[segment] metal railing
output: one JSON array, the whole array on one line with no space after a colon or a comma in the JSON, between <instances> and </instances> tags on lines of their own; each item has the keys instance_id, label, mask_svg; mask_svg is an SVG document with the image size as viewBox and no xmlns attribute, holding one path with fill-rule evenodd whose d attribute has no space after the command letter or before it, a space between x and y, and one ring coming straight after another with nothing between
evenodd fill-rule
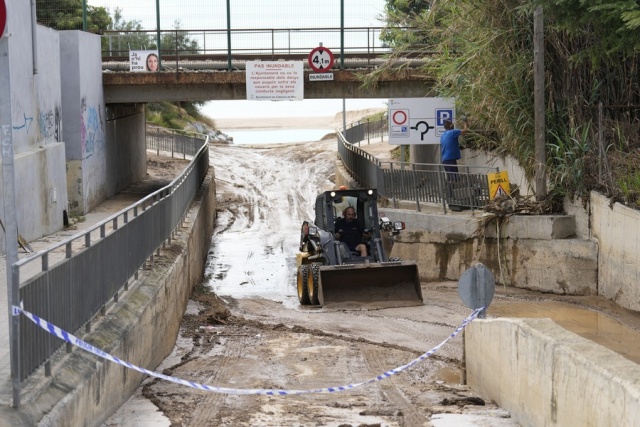
<instances>
[{"instance_id":1,"label":"metal railing","mask_svg":"<svg viewBox=\"0 0 640 427\"><path fill-rule=\"evenodd\" d=\"M388 134L388 121L385 115L376 120L366 119L349 124L344 131L344 136L345 140L353 144L359 144L365 141L368 143L373 139L379 138L384 141L384 136Z\"/></svg>"},{"instance_id":2,"label":"metal railing","mask_svg":"<svg viewBox=\"0 0 640 427\"><path fill-rule=\"evenodd\" d=\"M375 135L383 125L372 126L369 122L361 122L347 128L346 132L338 132L338 152L345 168L360 185L371 188L376 188L381 196L393 201L396 207L399 200L415 202L417 211L421 210L420 203L441 204L445 214L448 208L452 210L479 209L483 207L489 202L490 197L487 173L500 171L498 167L475 167L458 165L458 172L447 172L443 164L430 164L382 161L355 145L360 142L372 137L371 129Z\"/></svg>"},{"instance_id":3,"label":"metal railing","mask_svg":"<svg viewBox=\"0 0 640 427\"><path fill-rule=\"evenodd\" d=\"M299 60L306 61L310 52L320 43L333 52L335 59L334 68L343 68L345 57L349 56L349 65L365 67L376 65L383 61L382 57L391 52L391 48L384 46L379 38L384 27L355 27L351 28L325 28L249 29L217 30L213 29L191 30L160 30L160 38L164 40L159 51L163 71L178 71L183 69L214 70L224 69L229 70L244 69L246 61L263 60L267 61L284 60ZM102 52L103 68L114 71L129 71L129 55L131 50L156 50L156 31L129 30L131 31L106 31L102 33Z\"/></svg>"},{"instance_id":4,"label":"metal railing","mask_svg":"<svg viewBox=\"0 0 640 427\"><path fill-rule=\"evenodd\" d=\"M162 153L166 153L175 158L177 154L182 154L183 159L190 157L195 157L201 148L202 143L202 135L190 132L162 129L148 129L146 132L146 144L147 150L155 150L157 155Z\"/></svg>"},{"instance_id":5,"label":"metal railing","mask_svg":"<svg viewBox=\"0 0 640 427\"><path fill-rule=\"evenodd\" d=\"M105 312L105 306L111 301L117 301L123 290L127 291L130 279L137 278L138 273L166 241L170 242L176 229L182 222L187 211L209 168L209 151L208 138L180 135L169 138L159 132L150 132L147 136L148 149L194 156L183 172L167 186L153 193L86 230L12 265L12 286L19 289L20 300L26 310L32 312L67 331L90 330L92 320L96 314ZM13 327L12 337L19 337L11 343L12 375L14 382L14 406L19 406L19 390L15 390L27 377L44 364L45 375L51 375L51 356L62 346L63 341L44 331L22 315L17 328Z\"/></svg>"}]
</instances>

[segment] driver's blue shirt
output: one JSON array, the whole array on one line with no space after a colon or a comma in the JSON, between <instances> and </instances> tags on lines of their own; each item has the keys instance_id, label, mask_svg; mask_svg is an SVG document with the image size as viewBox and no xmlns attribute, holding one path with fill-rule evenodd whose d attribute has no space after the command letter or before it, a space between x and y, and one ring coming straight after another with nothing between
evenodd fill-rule
<instances>
[{"instance_id":1,"label":"driver's blue shirt","mask_svg":"<svg viewBox=\"0 0 640 427\"><path fill-rule=\"evenodd\" d=\"M461 159L461 154L458 141L458 138L462 132L460 129L453 129L445 131L442 135L440 139L441 149L441 157L442 161L446 161L455 160Z\"/></svg>"}]
</instances>

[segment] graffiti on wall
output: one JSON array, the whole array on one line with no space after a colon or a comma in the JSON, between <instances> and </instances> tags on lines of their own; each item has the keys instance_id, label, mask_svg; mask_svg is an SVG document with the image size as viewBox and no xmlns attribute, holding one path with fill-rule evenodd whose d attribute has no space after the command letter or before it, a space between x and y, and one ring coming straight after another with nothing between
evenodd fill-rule
<instances>
[{"instance_id":1,"label":"graffiti on wall","mask_svg":"<svg viewBox=\"0 0 640 427\"><path fill-rule=\"evenodd\" d=\"M100 109L95 107L86 105L86 100L83 97L81 107L81 136L82 142L83 158L91 157L93 154L104 151L105 139L105 133L103 127L103 121L101 115Z\"/></svg>"},{"instance_id":2,"label":"graffiti on wall","mask_svg":"<svg viewBox=\"0 0 640 427\"><path fill-rule=\"evenodd\" d=\"M40 112L38 119L40 133L45 143L50 142L61 142L61 122L59 108L56 107L54 111L50 111Z\"/></svg>"},{"instance_id":3,"label":"graffiti on wall","mask_svg":"<svg viewBox=\"0 0 640 427\"><path fill-rule=\"evenodd\" d=\"M33 121L33 117L27 117L25 113L23 113L23 120L22 124L13 127L14 130L18 130L25 129L27 133L29 132L31 125Z\"/></svg>"}]
</instances>

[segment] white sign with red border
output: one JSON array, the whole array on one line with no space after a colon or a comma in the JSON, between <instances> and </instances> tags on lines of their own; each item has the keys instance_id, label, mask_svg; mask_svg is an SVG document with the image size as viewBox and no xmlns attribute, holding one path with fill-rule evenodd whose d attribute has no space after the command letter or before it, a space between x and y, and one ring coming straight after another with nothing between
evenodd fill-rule
<instances>
[{"instance_id":1,"label":"white sign with red border","mask_svg":"<svg viewBox=\"0 0 640 427\"><path fill-rule=\"evenodd\" d=\"M395 145L432 144L440 144L440 135L444 132L444 121L448 119L453 121L455 113L455 100L451 98L403 98L401 99L390 99L388 105L389 143Z\"/></svg>"},{"instance_id":2,"label":"white sign with red border","mask_svg":"<svg viewBox=\"0 0 640 427\"><path fill-rule=\"evenodd\" d=\"M313 71L318 72L327 72L333 67L334 63L334 56L330 49L320 46L311 51L308 57L308 61L309 65Z\"/></svg>"}]
</instances>

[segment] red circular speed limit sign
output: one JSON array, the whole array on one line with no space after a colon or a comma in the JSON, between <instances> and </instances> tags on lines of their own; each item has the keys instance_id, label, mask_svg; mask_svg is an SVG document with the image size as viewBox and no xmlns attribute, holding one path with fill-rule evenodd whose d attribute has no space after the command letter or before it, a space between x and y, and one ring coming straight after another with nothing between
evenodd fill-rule
<instances>
[{"instance_id":1,"label":"red circular speed limit sign","mask_svg":"<svg viewBox=\"0 0 640 427\"><path fill-rule=\"evenodd\" d=\"M319 72L327 72L333 67L334 63L334 56L332 52L328 49L321 46L316 48L311 51L308 58L308 62L310 66L314 71Z\"/></svg>"},{"instance_id":2,"label":"red circular speed limit sign","mask_svg":"<svg viewBox=\"0 0 640 427\"><path fill-rule=\"evenodd\" d=\"M1 38L4 34L4 33L6 26L7 13L6 12L6 6L4 0L0 0L0 36Z\"/></svg>"}]
</instances>

